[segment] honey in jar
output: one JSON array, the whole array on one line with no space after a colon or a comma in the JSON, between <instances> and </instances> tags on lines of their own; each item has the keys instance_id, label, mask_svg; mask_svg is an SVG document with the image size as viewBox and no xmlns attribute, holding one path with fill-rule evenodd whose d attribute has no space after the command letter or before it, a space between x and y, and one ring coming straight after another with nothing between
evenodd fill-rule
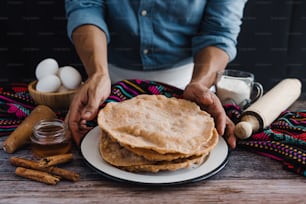
<instances>
[{"instance_id":1,"label":"honey in jar","mask_svg":"<svg viewBox=\"0 0 306 204\"><path fill-rule=\"evenodd\" d=\"M66 153L70 151L71 145L71 141L67 134L67 128L64 122L64 121L57 119L53 119L51 120L42 120L37 123L34 127L33 129L33 133L30 139L31 139L31 148L34 155L41 158L43 157Z\"/></svg>"}]
</instances>

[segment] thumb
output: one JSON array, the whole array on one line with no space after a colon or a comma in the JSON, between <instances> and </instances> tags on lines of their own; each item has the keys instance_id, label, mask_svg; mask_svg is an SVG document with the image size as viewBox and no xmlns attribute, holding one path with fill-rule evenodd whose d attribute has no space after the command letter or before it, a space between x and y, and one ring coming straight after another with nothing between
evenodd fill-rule
<instances>
[{"instance_id":1,"label":"thumb","mask_svg":"<svg viewBox=\"0 0 306 204\"><path fill-rule=\"evenodd\" d=\"M89 121L89 120L93 120L96 116L98 111L99 105L99 100L96 100L92 99L94 100L89 100L89 101L85 108L84 107L83 115L83 119Z\"/></svg>"}]
</instances>

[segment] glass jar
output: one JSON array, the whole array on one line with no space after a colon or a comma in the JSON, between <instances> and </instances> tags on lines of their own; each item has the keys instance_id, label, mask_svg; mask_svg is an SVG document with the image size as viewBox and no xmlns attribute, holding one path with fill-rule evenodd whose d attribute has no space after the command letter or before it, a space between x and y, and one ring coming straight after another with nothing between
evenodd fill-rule
<instances>
[{"instance_id":1,"label":"glass jar","mask_svg":"<svg viewBox=\"0 0 306 204\"><path fill-rule=\"evenodd\" d=\"M53 119L51 120L42 120L37 123L33 128L33 133L30 138L31 140L31 148L34 155L39 157L41 158L46 156L50 156L60 154L68 153L71 147L71 141L67 133L67 128L64 122L64 121L57 119Z\"/></svg>"}]
</instances>

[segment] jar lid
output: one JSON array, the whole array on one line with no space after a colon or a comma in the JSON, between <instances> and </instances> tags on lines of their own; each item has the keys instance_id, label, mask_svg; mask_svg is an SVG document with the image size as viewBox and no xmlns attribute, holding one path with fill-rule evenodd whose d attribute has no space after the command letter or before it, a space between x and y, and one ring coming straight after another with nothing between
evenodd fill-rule
<instances>
[{"instance_id":1,"label":"jar lid","mask_svg":"<svg viewBox=\"0 0 306 204\"><path fill-rule=\"evenodd\" d=\"M66 138L66 131L67 127L63 120L57 119L53 119L49 120L41 120L34 125L33 129L33 133L31 137L30 138L32 142L40 144L51 144L63 142Z\"/></svg>"}]
</instances>

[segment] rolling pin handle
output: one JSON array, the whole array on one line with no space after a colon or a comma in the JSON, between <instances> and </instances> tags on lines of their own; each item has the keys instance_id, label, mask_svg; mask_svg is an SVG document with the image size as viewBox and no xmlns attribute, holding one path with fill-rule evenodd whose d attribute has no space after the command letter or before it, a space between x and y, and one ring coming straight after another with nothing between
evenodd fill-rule
<instances>
[{"instance_id":1,"label":"rolling pin handle","mask_svg":"<svg viewBox=\"0 0 306 204\"><path fill-rule=\"evenodd\" d=\"M263 128L263 125L262 120L260 117L260 116L253 112L245 112L242 117L240 122L235 126L235 136L241 139L246 139L252 135L252 133L256 132Z\"/></svg>"},{"instance_id":2,"label":"rolling pin handle","mask_svg":"<svg viewBox=\"0 0 306 204\"><path fill-rule=\"evenodd\" d=\"M240 138L241 139L245 139L251 136L253 131L252 125L250 123L243 121L244 122L240 122L236 125L235 129L235 133L236 137Z\"/></svg>"}]
</instances>

